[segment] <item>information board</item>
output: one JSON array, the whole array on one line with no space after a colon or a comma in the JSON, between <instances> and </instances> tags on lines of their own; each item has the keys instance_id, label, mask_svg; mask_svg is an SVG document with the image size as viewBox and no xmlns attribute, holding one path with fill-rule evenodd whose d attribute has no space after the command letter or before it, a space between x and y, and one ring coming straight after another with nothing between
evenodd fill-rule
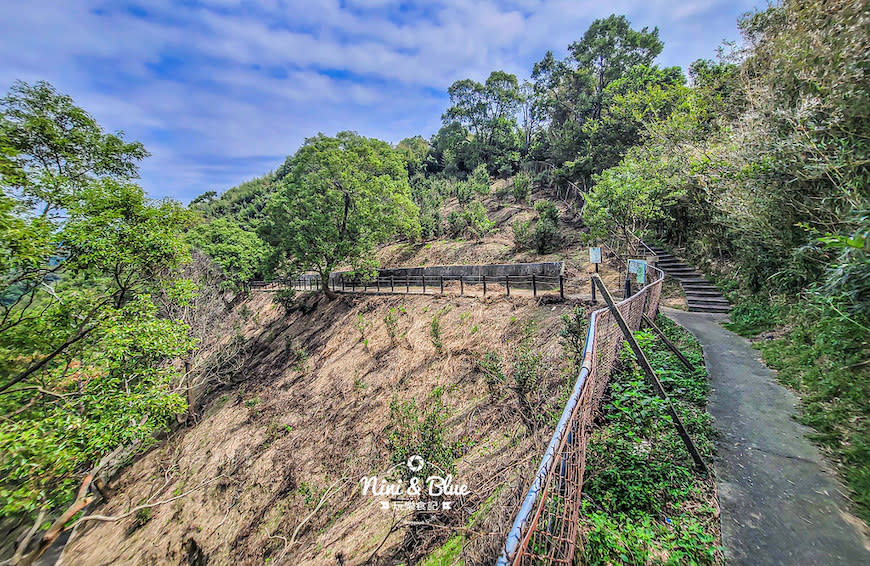
<instances>
[{"instance_id":1,"label":"information board","mask_svg":"<svg viewBox=\"0 0 870 566\"><path fill-rule=\"evenodd\" d=\"M601 247L590 247L589 250L590 258L590 262L594 264L601 264Z\"/></svg>"}]
</instances>

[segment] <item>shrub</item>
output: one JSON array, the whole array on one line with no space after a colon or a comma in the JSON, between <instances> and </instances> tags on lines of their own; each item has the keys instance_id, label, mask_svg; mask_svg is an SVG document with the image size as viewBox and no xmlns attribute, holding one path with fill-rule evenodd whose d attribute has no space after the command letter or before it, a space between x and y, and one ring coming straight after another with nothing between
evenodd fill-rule
<instances>
[{"instance_id":1,"label":"shrub","mask_svg":"<svg viewBox=\"0 0 870 566\"><path fill-rule=\"evenodd\" d=\"M443 475L454 471L453 461L461 452L461 444L451 443L446 439L445 423L450 410L442 401L443 390L436 387L430 398L430 405L428 409L420 409L415 399L400 401L394 397L390 405L390 424L387 429L387 441L393 463L398 465L403 478L408 479L413 475L427 477L432 474ZM411 455L419 455L425 462L424 468L418 472L412 472L403 465Z\"/></svg>"},{"instance_id":2,"label":"shrub","mask_svg":"<svg viewBox=\"0 0 870 566\"><path fill-rule=\"evenodd\" d=\"M526 202L530 194L531 184L531 180L527 173L519 173L514 177L513 184L513 197L518 202Z\"/></svg>"},{"instance_id":3,"label":"shrub","mask_svg":"<svg viewBox=\"0 0 870 566\"><path fill-rule=\"evenodd\" d=\"M443 346L441 334L440 317L439 315L435 315L430 323L430 336L433 344L438 352L442 352Z\"/></svg>"},{"instance_id":4,"label":"shrub","mask_svg":"<svg viewBox=\"0 0 870 566\"><path fill-rule=\"evenodd\" d=\"M468 230L472 236L479 239L491 232L494 226L494 222L489 219L485 208L482 203L476 201L469 206L464 213Z\"/></svg>"},{"instance_id":5,"label":"shrub","mask_svg":"<svg viewBox=\"0 0 870 566\"><path fill-rule=\"evenodd\" d=\"M544 254L549 252L555 249L558 239L558 230L555 224L548 218L543 218L536 223L534 234L534 243L537 253Z\"/></svg>"},{"instance_id":6,"label":"shrub","mask_svg":"<svg viewBox=\"0 0 870 566\"><path fill-rule=\"evenodd\" d=\"M531 221L522 221L518 220L513 223L512 227L515 245L517 249L522 249L528 247L531 241Z\"/></svg>"},{"instance_id":7,"label":"shrub","mask_svg":"<svg viewBox=\"0 0 870 566\"><path fill-rule=\"evenodd\" d=\"M490 178L487 170L485 164L480 164L472 172L470 179L472 187L475 193L482 195L488 195L490 192Z\"/></svg>"},{"instance_id":8,"label":"shrub","mask_svg":"<svg viewBox=\"0 0 870 566\"><path fill-rule=\"evenodd\" d=\"M559 222L559 212L557 206L551 201L544 199L540 200L537 200L534 205L534 209L538 212L540 218L551 220L557 226Z\"/></svg>"}]
</instances>

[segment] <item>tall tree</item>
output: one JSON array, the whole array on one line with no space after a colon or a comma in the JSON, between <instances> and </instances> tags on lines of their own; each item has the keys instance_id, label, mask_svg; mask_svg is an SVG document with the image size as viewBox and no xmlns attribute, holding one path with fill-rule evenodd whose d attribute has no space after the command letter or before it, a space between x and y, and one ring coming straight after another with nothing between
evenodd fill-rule
<instances>
[{"instance_id":1,"label":"tall tree","mask_svg":"<svg viewBox=\"0 0 870 566\"><path fill-rule=\"evenodd\" d=\"M400 155L384 142L359 136L352 132L341 132L335 137L320 135L309 139L288 161L287 173L267 206L267 218L260 230L262 237L275 248L270 265L278 273L297 273L301 271L315 271L321 275L324 291L328 293L328 274L338 266L348 263L357 269L371 271L376 263L375 246L399 234L416 237L420 230L417 207L411 202L406 165Z\"/></svg>"},{"instance_id":2,"label":"tall tree","mask_svg":"<svg viewBox=\"0 0 870 566\"><path fill-rule=\"evenodd\" d=\"M121 135L106 134L91 116L46 83L16 83L0 104L0 216L0 298L0 437L0 513L13 516L51 514L74 498L74 490L105 456L122 446L146 446L172 415L184 409L184 397L169 387L180 375L166 360L186 354L194 345L185 325L159 317L153 295L166 289L179 301L190 294L188 282L174 276L174 270L189 257L180 233L187 224L187 212L173 201L152 202L130 179L136 175L138 160L147 154L141 144L125 141Z\"/></svg>"},{"instance_id":3,"label":"tall tree","mask_svg":"<svg viewBox=\"0 0 870 566\"><path fill-rule=\"evenodd\" d=\"M445 125L455 122L468 129L472 136L471 144L477 156L477 161L471 165L471 169L484 162L492 173L498 173L500 169L515 164L519 157L518 150L520 146L517 131L516 117L523 99L516 76L502 71L493 71L483 85L471 79L465 79L454 82L448 89L451 105L442 117Z\"/></svg>"},{"instance_id":4,"label":"tall tree","mask_svg":"<svg viewBox=\"0 0 870 566\"><path fill-rule=\"evenodd\" d=\"M633 68L650 66L663 47L657 28L634 30L625 16L612 15L607 18L594 21L581 39L569 45L569 55L563 60L558 60L550 51L534 66L532 74L535 95L534 112L547 126L546 143L550 157L556 165L566 164L565 174L576 179L590 180L592 174L604 168L593 163L594 158L589 153L591 143L587 123L601 119L607 112L607 107L614 101L608 90L610 84L627 76ZM627 140L622 145L630 145L637 140ZM604 167L616 164L610 161Z\"/></svg>"}]
</instances>

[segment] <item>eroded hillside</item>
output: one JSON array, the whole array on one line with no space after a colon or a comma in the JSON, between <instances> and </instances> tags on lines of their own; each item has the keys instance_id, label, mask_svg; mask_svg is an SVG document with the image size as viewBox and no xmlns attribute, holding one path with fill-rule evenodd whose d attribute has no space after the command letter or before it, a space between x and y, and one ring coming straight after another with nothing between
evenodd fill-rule
<instances>
[{"instance_id":1,"label":"eroded hillside","mask_svg":"<svg viewBox=\"0 0 870 566\"><path fill-rule=\"evenodd\" d=\"M195 426L176 432L124 472L110 489L110 501L95 513L117 517L138 505L170 500L117 521L90 521L80 527L64 554L64 564L188 563L193 564L312 564L413 563L433 552L460 553L468 563L491 563L575 377L571 361L559 342L560 316L577 305L539 305L529 299L391 296L369 297L343 296L331 302L321 295L301 295L286 312L264 292L235 308L245 320L232 339L245 341L242 369L228 386L213 392ZM452 509L428 517L433 526L423 526L419 514L381 510L377 497L362 495L359 477L386 473L401 457L401 445L448 455L456 479L471 490Z\"/></svg>"}]
</instances>

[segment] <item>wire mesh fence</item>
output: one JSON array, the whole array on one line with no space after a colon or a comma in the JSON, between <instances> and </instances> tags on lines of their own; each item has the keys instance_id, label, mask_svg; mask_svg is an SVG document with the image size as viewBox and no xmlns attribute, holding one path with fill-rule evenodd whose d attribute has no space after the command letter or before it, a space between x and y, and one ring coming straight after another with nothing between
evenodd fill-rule
<instances>
[{"instance_id":1,"label":"wire mesh fence","mask_svg":"<svg viewBox=\"0 0 870 566\"><path fill-rule=\"evenodd\" d=\"M577 548L581 497L585 467L586 443L623 341L620 329L609 309L603 308L592 313L586 340L583 363L578 378L539 468L506 540L498 565L573 564ZM644 313L652 319L657 312L664 278L663 272L651 266L647 274L652 281L637 292L616 305L631 330L639 330Z\"/></svg>"}]
</instances>

